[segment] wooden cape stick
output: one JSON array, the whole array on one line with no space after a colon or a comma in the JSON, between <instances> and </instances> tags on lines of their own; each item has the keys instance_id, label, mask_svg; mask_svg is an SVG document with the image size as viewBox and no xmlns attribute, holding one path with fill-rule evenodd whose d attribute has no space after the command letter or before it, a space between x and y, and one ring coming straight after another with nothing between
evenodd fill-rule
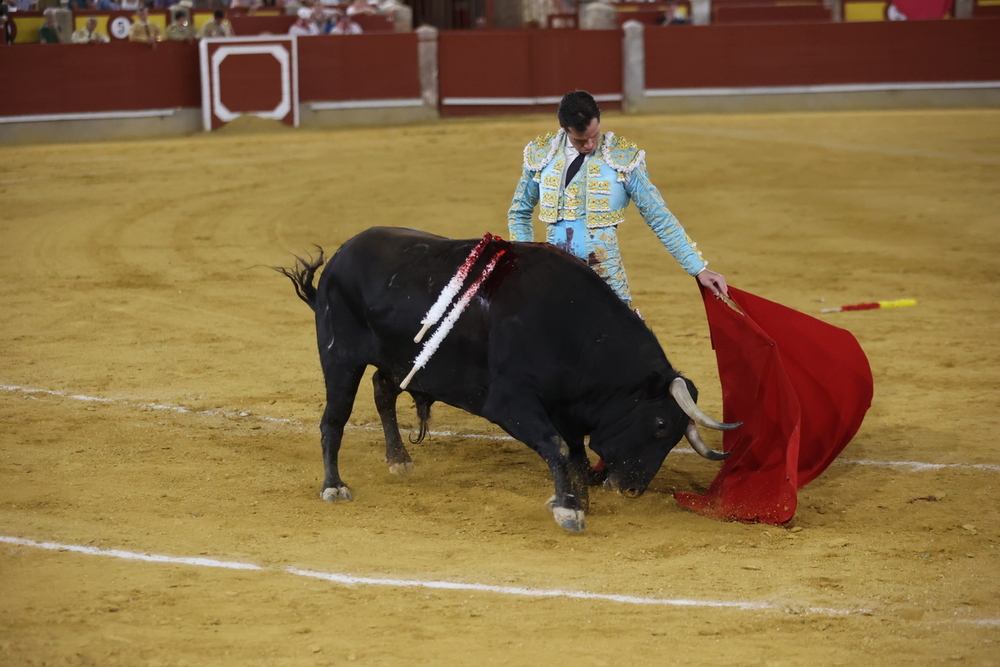
<instances>
[{"instance_id":1,"label":"wooden cape stick","mask_svg":"<svg viewBox=\"0 0 1000 667\"><path fill-rule=\"evenodd\" d=\"M916 299L902 299L891 301L883 301L842 306L834 308L827 308L819 310L822 313L828 313L846 311L851 311L875 309L912 306L916 305Z\"/></svg>"}]
</instances>

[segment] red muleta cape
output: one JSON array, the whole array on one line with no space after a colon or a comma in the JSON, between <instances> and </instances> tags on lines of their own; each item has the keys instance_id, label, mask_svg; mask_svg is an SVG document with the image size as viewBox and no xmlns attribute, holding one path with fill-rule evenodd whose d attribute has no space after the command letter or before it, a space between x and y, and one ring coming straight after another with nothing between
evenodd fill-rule
<instances>
[{"instance_id":1,"label":"red muleta cape","mask_svg":"<svg viewBox=\"0 0 1000 667\"><path fill-rule=\"evenodd\" d=\"M799 312L729 286L730 296L743 312L738 312L702 289L723 392L723 419L727 422L744 422L741 427L724 433L723 449L732 453L705 494L675 493L679 505L718 519L783 524L795 515L798 490L821 474L857 433L873 396L873 380L867 359L853 334Z\"/></svg>"}]
</instances>

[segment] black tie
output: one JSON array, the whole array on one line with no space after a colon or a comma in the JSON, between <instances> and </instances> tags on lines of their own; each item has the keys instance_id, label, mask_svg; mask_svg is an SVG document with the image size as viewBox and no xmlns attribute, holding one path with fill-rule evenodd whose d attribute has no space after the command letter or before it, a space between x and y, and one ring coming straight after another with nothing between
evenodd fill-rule
<instances>
[{"instance_id":1,"label":"black tie","mask_svg":"<svg viewBox=\"0 0 1000 667\"><path fill-rule=\"evenodd\" d=\"M569 166L567 170L565 183L569 184L580 168L586 156L584 153L580 153Z\"/></svg>"}]
</instances>

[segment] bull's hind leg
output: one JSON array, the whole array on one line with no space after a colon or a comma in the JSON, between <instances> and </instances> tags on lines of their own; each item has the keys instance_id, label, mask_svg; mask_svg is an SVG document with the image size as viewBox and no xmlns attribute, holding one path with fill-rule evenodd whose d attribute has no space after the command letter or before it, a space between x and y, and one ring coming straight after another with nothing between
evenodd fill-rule
<instances>
[{"instance_id":1,"label":"bull's hind leg","mask_svg":"<svg viewBox=\"0 0 1000 667\"><path fill-rule=\"evenodd\" d=\"M377 410L380 417L386 442L386 461L389 465L390 473L400 476L404 476L413 470L412 460L402 440L398 425L396 409L397 398L400 392L399 388L389 377L380 371L376 371L373 376L374 398Z\"/></svg>"},{"instance_id":2,"label":"bull's hind leg","mask_svg":"<svg viewBox=\"0 0 1000 667\"><path fill-rule=\"evenodd\" d=\"M321 492L323 501L354 500L349 488L342 480L339 473L338 457L343 437L344 428L353 408L353 404L365 367L348 370L324 366L324 374L326 381L327 404L321 423L321 439L325 472L325 477Z\"/></svg>"}]
</instances>

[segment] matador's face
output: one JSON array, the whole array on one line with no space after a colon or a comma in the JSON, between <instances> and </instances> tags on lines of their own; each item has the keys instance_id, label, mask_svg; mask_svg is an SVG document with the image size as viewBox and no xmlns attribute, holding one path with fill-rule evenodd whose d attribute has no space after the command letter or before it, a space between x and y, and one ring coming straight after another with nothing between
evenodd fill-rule
<instances>
[{"instance_id":1,"label":"matador's face","mask_svg":"<svg viewBox=\"0 0 1000 667\"><path fill-rule=\"evenodd\" d=\"M589 154L594 151L598 142L601 133L599 120L594 118L584 132L579 132L572 128L565 128L569 140L574 147L582 154Z\"/></svg>"}]
</instances>

